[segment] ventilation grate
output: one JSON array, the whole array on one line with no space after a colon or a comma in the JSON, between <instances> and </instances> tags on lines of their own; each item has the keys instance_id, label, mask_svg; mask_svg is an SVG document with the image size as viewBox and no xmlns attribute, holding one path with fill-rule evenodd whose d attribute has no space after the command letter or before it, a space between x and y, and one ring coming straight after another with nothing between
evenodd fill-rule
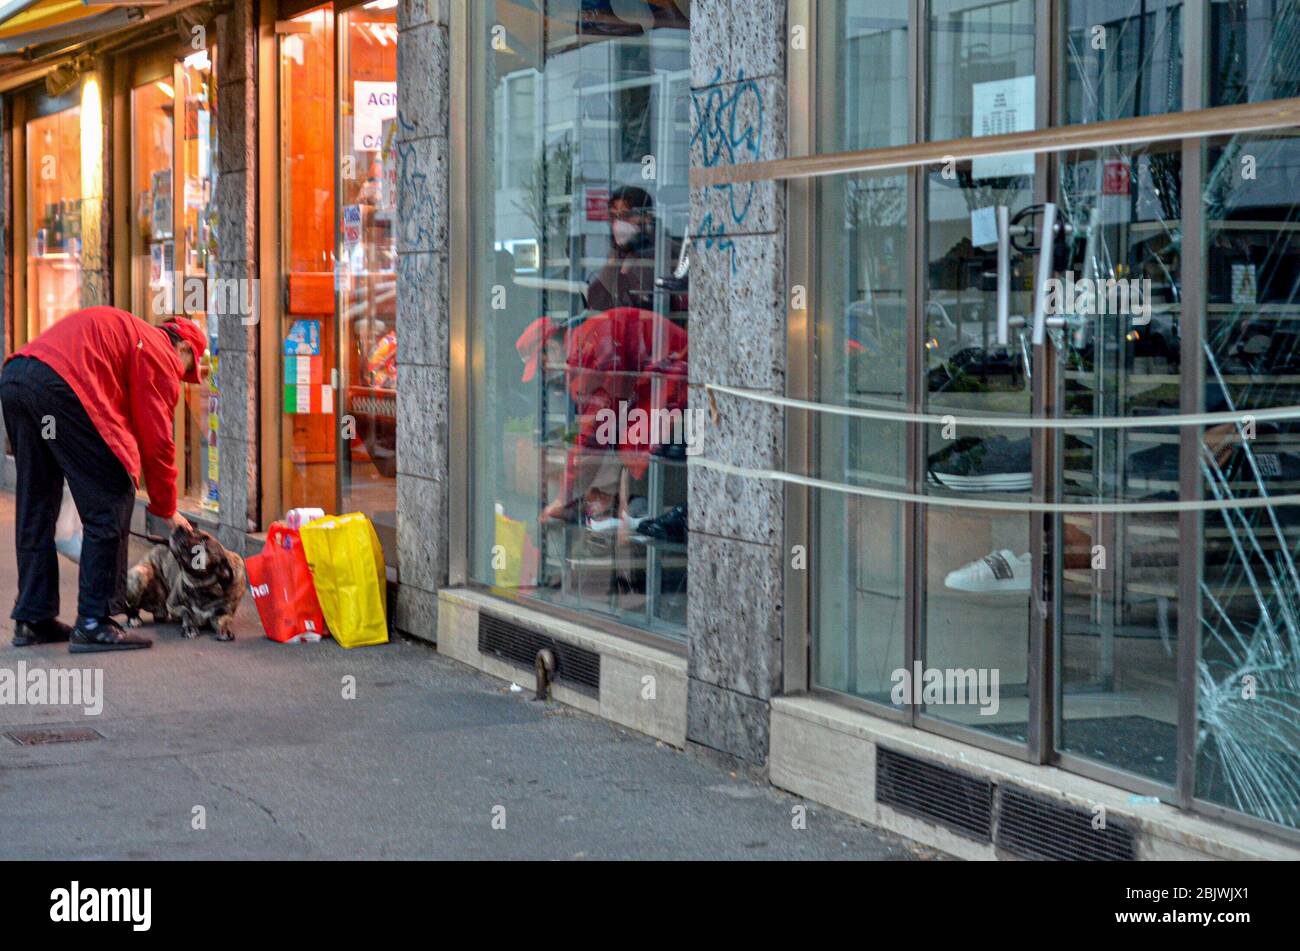
<instances>
[{"instance_id":1,"label":"ventilation grate","mask_svg":"<svg viewBox=\"0 0 1300 951\"><path fill-rule=\"evenodd\" d=\"M563 642L510 621L480 611L478 633L478 651L495 656L533 673L537 652L548 647L556 657L555 682L589 696L598 697L600 684L600 656L595 652Z\"/></svg>"},{"instance_id":2,"label":"ventilation grate","mask_svg":"<svg viewBox=\"0 0 1300 951\"><path fill-rule=\"evenodd\" d=\"M876 797L878 802L923 819L935 822L961 834L987 841L991 838L993 798L993 784L949 768L877 746Z\"/></svg>"},{"instance_id":3,"label":"ventilation grate","mask_svg":"<svg viewBox=\"0 0 1300 951\"><path fill-rule=\"evenodd\" d=\"M82 742L103 739L102 733L90 728L53 728L49 729L33 729L10 731L5 734L11 741L24 746L39 746L59 743Z\"/></svg>"},{"instance_id":4,"label":"ventilation grate","mask_svg":"<svg viewBox=\"0 0 1300 951\"><path fill-rule=\"evenodd\" d=\"M1136 857L1136 836L1129 827L1108 818L1104 829L1093 829L1093 813L1031 795L1013 786L1000 786L998 799L997 847L1027 858L1076 861L1133 861Z\"/></svg>"}]
</instances>

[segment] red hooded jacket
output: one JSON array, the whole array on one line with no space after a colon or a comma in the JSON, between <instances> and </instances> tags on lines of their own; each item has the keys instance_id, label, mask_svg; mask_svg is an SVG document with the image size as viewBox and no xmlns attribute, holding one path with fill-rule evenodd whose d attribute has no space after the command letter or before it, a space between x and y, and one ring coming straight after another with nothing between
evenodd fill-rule
<instances>
[{"instance_id":1,"label":"red hooded jacket","mask_svg":"<svg viewBox=\"0 0 1300 951\"><path fill-rule=\"evenodd\" d=\"M102 305L71 313L10 356L33 357L51 368L72 388L102 438L138 484L142 470L150 501L149 511L162 518L170 518L176 511L177 494L173 416L180 393L183 366L166 332L127 312Z\"/></svg>"}]
</instances>

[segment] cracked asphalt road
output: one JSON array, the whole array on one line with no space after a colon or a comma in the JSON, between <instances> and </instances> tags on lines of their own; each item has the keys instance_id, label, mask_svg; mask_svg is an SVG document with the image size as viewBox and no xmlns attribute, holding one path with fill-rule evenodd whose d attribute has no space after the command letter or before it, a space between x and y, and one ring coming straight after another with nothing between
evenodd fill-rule
<instances>
[{"instance_id":1,"label":"cracked asphalt road","mask_svg":"<svg viewBox=\"0 0 1300 951\"><path fill-rule=\"evenodd\" d=\"M331 643L280 647L263 638L249 599L244 600L233 644L184 640L174 628L153 629L156 647L140 653L70 656L63 647L12 648L12 621L0 620L0 668L93 666L104 670L104 710L94 718L75 708L0 705L0 734L27 727L92 727L103 739L28 747L0 735L0 858L78 859L233 858L834 859L929 858L928 851L809 802L806 829L792 828L793 809L804 803L694 751L683 752L556 704L540 704L413 641L348 652ZM9 606L14 590L11 496L0 493L0 599ZM75 569L64 562L61 575L65 621L75 609ZM343 679L355 676L357 699L343 700ZM493 816L504 816L504 828L493 828Z\"/></svg>"}]
</instances>

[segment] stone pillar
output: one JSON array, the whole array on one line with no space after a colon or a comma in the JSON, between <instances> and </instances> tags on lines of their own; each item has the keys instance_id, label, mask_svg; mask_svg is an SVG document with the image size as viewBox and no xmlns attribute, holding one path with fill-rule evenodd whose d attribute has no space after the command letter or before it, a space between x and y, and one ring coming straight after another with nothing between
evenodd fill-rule
<instances>
[{"instance_id":1,"label":"stone pillar","mask_svg":"<svg viewBox=\"0 0 1300 951\"><path fill-rule=\"evenodd\" d=\"M447 0L401 0L398 10L398 121L396 142L398 179L397 364L397 540L400 580L394 619L397 629L432 641L436 635L437 591L448 582L448 413L450 374L449 331L450 323L448 246L450 42Z\"/></svg>"},{"instance_id":2,"label":"stone pillar","mask_svg":"<svg viewBox=\"0 0 1300 951\"><path fill-rule=\"evenodd\" d=\"M769 700L782 686L784 498L779 483L723 475L692 464L689 484L688 739L758 765L766 762L769 740ZM715 383L785 394L785 190L781 182L693 189L691 194L690 323L691 408L708 410L704 384ZM696 0L692 5L692 167L711 167L785 157L785 96L786 4L780 0ZM755 470L784 467L784 414L780 408L718 395L721 423L707 425L704 456Z\"/></svg>"},{"instance_id":3,"label":"stone pillar","mask_svg":"<svg viewBox=\"0 0 1300 951\"><path fill-rule=\"evenodd\" d=\"M230 280L249 282L232 286L248 289L236 295L219 294L223 312L233 299L253 303L252 314L217 313L219 421L218 440L219 540L228 547L243 553L247 531L258 528L259 510L258 361L257 294L254 280L258 275L257 246L257 16L253 0L235 0L227 11L215 18L217 53L217 127L218 145L216 193L218 245L213 275L219 286Z\"/></svg>"}]
</instances>

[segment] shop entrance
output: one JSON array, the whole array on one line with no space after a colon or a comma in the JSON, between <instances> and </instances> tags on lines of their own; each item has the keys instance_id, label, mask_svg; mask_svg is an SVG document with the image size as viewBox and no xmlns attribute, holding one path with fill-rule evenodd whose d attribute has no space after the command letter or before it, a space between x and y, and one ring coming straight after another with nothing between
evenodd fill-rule
<instances>
[{"instance_id":1,"label":"shop entrance","mask_svg":"<svg viewBox=\"0 0 1300 951\"><path fill-rule=\"evenodd\" d=\"M329 512L364 511L375 524L390 564L396 561L396 317L395 244L396 0L376 0L344 10L326 4L276 23L278 61L281 287L279 320L280 512L297 507L319 507Z\"/></svg>"}]
</instances>

